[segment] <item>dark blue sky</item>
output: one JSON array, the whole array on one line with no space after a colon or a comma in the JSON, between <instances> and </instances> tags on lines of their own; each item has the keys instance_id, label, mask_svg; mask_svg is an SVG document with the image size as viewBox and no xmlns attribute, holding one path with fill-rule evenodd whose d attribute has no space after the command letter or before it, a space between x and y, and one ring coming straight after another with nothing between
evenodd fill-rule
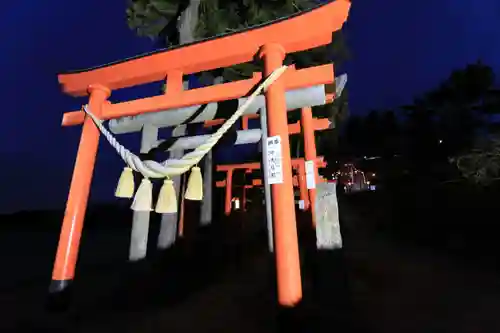
<instances>
[{"instance_id":1,"label":"dark blue sky","mask_svg":"<svg viewBox=\"0 0 500 333\"><path fill-rule=\"evenodd\" d=\"M75 2L64 0L30 0L4 3L4 17L0 22L3 44L1 64L3 79L1 95L3 114L0 135L2 164L0 212L42 208L63 208L66 197L79 138L80 128L60 128L62 113L80 107L84 100L67 97L61 94L57 82L57 73L64 70L83 68L146 52L154 47L152 41L135 37L126 24L124 12L126 2L93 0ZM390 107L410 102L413 96L433 87L454 69L480 58L498 71L500 66L500 2L496 0L469 0L413 1L387 0L382 2L368 1L354 1L346 32L353 59L344 66L349 78L351 113L362 114L371 109ZM102 141L91 194L91 201L112 200L112 194L122 166L105 141ZM135 91L124 91L113 94L113 99L125 99L154 93L146 87ZM138 138L122 138L130 148L138 149Z\"/></svg>"}]
</instances>

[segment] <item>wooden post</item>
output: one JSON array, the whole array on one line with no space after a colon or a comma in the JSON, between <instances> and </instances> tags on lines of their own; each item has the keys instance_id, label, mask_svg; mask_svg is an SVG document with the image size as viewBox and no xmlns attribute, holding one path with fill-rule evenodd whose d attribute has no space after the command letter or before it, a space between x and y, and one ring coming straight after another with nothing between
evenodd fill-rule
<instances>
[{"instance_id":1,"label":"wooden post","mask_svg":"<svg viewBox=\"0 0 500 333\"><path fill-rule=\"evenodd\" d=\"M260 108L260 118L262 134L261 144L262 154L262 176L264 184L265 205L266 213L266 220L268 232L268 247L270 252L274 252L273 220L272 219L272 207L271 190L270 185L266 176L268 172L267 153L267 136L268 132L267 119L267 112L266 108Z\"/></svg>"},{"instance_id":2,"label":"wooden post","mask_svg":"<svg viewBox=\"0 0 500 333\"><path fill-rule=\"evenodd\" d=\"M278 302L284 306L295 306L302 298L302 291L300 265L293 189L291 158L290 154L285 94L283 79L281 78L269 86L265 94L268 126L268 137L279 136L282 144L282 157L281 164L283 176L283 184L271 184L272 199L273 203L272 207L275 236L275 245L278 288ZM275 70L281 67L286 54L282 46L278 44L267 44L261 49L260 54L264 61L264 73L267 77Z\"/></svg>"},{"instance_id":3,"label":"wooden post","mask_svg":"<svg viewBox=\"0 0 500 333\"><path fill-rule=\"evenodd\" d=\"M249 189L253 187L251 186L247 186L247 181L248 175L252 173L252 171L251 169L247 169L246 171L245 169L244 180L242 196L242 211L246 212L247 202L247 189Z\"/></svg>"},{"instance_id":4,"label":"wooden post","mask_svg":"<svg viewBox=\"0 0 500 333\"><path fill-rule=\"evenodd\" d=\"M70 284L74 277L80 241L93 173L96 157L98 151L99 135L99 131L90 117L86 116L84 122L72 178L58 245L52 276L52 281L50 287L50 292L61 292ZM89 87L89 108L98 118L102 112L102 108L105 102L110 95L110 90L103 86L99 85L93 85Z\"/></svg>"},{"instance_id":5,"label":"wooden post","mask_svg":"<svg viewBox=\"0 0 500 333\"><path fill-rule=\"evenodd\" d=\"M179 209L178 234L179 238L184 236L184 225L185 219L184 221L185 213L185 199L184 194L180 196ZM181 179L180 183L183 185L180 188L180 193L182 194L185 192L187 185L187 178L186 174L182 174L180 177Z\"/></svg>"},{"instance_id":6,"label":"wooden post","mask_svg":"<svg viewBox=\"0 0 500 333\"><path fill-rule=\"evenodd\" d=\"M204 163L203 180L203 200L201 204L200 223L202 226L210 224L212 222L213 212L212 213L213 205L213 152L209 151L205 157ZM224 80L222 76L217 76L213 81L214 85L218 84L222 84Z\"/></svg>"},{"instance_id":7,"label":"wooden post","mask_svg":"<svg viewBox=\"0 0 500 333\"><path fill-rule=\"evenodd\" d=\"M136 261L144 259L147 254L147 248L149 231L150 217L150 212L138 211L134 211L133 214L129 252L129 261ZM144 154L148 153L158 140L158 128L151 125L144 125L142 132L140 152Z\"/></svg>"},{"instance_id":8,"label":"wooden post","mask_svg":"<svg viewBox=\"0 0 500 333\"><path fill-rule=\"evenodd\" d=\"M303 132L304 139L305 161L313 161L314 166L314 170L316 183L318 182L318 171L316 163L317 152L316 151L314 125L312 114L312 111L310 107L306 107L301 109L301 121ZM312 218L313 226L317 225L316 224L315 200L316 196L316 188L308 189Z\"/></svg>"},{"instance_id":9,"label":"wooden post","mask_svg":"<svg viewBox=\"0 0 500 333\"><path fill-rule=\"evenodd\" d=\"M306 211L309 207L309 201L307 188L306 184L305 173L305 164L303 160L302 160L300 164L297 167L297 175L298 185L300 196L300 200L303 200L304 206L303 210Z\"/></svg>"},{"instance_id":10,"label":"wooden post","mask_svg":"<svg viewBox=\"0 0 500 333\"><path fill-rule=\"evenodd\" d=\"M161 250L168 248L174 244L179 231L182 233L181 227L177 228L180 223L182 208L182 203L179 207L180 212L176 213L162 214L160 228L157 241L157 248ZM183 74L179 71L173 71L167 74L165 97L175 98L175 94L179 94L184 90L188 90L188 81L183 81ZM182 201L182 193L180 185L181 181L181 176L173 176L172 178L178 202ZM169 157L172 158L181 158L185 152L177 150L175 151L171 151ZM175 135L180 136L185 135L186 128L181 125L176 130Z\"/></svg>"},{"instance_id":11,"label":"wooden post","mask_svg":"<svg viewBox=\"0 0 500 333\"><path fill-rule=\"evenodd\" d=\"M249 116L242 116L241 122L242 120L241 129L243 130L247 130L249 129L248 125L249 127Z\"/></svg>"},{"instance_id":12,"label":"wooden post","mask_svg":"<svg viewBox=\"0 0 500 333\"><path fill-rule=\"evenodd\" d=\"M161 219L160 229L157 242L157 249L166 249L173 245L175 242L179 228L178 227L179 222L181 217L182 207L180 203L182 199L181 178L180 176L173 176L172 179L174 182L174 187L178 202L179 212L177 213L162 214ZM181 158L183 155L183 151L171 151L169 158Z\"/></svg>"},{"instance_id":13,"label":"wooden post","mask_svg":"<svg viewBox=\"0 0 500 333\"><path fill-rule=\"evenodd\" d=\"M203 183L203 200L201 206L200 218L200 222L201 226L210 224L212 220L212 211L213 201L212 203L213 191L212 187L213 179L213 153L214 152L210 151L206 154L204 162Z\"/></svg>"}]
</instances>

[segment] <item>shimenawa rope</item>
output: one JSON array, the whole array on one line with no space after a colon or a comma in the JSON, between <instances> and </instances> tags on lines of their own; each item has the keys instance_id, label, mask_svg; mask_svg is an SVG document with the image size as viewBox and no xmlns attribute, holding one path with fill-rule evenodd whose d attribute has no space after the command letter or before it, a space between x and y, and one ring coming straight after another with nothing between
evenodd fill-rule
<instances>
[{"instance_id":1,"label":"shimenawa rope","mask_svg":"<svg viewBox=\"0 0 500 333\"><path fill-rule=\"evenodd\" d=\"M88 105L83 106L83 111L90 116L93 121L110 144L117 152L128 166L133 170L140 173L146 178L162 178L179 175L187 172L190 168L199 163L202 158L210 151L221 138L242 115L260 93L265 90L285 72L288 66L282 66L273 72L263 81L240 108L214 133L207 139L207 141L199 146L193 151L184 155L181 159L169 159L161 163L151 160L142 160L118 142L114 136L104 127L103 121L97 118L89 109Z\"/></svg>"}]
</instances>

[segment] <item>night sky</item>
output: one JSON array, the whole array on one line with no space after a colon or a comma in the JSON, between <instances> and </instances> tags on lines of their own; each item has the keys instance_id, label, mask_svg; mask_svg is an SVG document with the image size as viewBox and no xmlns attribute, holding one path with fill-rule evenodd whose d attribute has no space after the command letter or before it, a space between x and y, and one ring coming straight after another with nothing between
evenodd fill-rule
<instances>
[{"instance_id":1,"label":"night sky","mask_svg":"<svg viewBox=\"0 0 500 333\"><path fill-rule=\"evenodd\" d=\"M136 37L127 27L125 16L125 2L96 0L79 1L55 0L30 0L26 1L9 1L4 4L4 17L0 22L3 45L1 64L3 80L1 95L3 118L0 132L2 161L0 212L12 212L20 210L64 208L81 127L63 128L59 125L63 113L80 107L86 101L65 96L60 92L57 81L57 73L65 70L85 68L152 50L155 46L150 40ZM372 109L388 108L410 102L414 96L434 86L454 69L480 58L498 71L500 64L500 3L496 0L472 0L410 1L391 0L380 2L355 0L345 29L353 59L342 68L349 74L350 105L352 114L363 114ZM114 188L123 164L103 139L92 186L91 201L112 201ZM131 99L156 93L149 87L113 93L112 101ZM139 137L123 137L119 139L137 153Z\"/></svg>"}]
</instances>

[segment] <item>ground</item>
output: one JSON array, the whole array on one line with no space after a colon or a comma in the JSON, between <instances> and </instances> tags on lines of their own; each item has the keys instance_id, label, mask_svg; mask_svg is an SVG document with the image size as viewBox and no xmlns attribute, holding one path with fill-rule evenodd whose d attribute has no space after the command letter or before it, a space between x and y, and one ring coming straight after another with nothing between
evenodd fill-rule
<instances>
[{"instance_id":1,"label":"ground","mask_svg":"<svg viewBox=\"0 0 500 333\"><path fill-rule=\"evenodd\" d=\"M495 312L500 306L500 281L496 271L474 265L445 253L402 241L388 234L376 232L372 225L377 206L351 198L341 200L340 209L344 238L344 250L333 253L317 253L308 246L308 237L302 237L303 247L301 253L304 293L304 302L296 310L286 311L276 306L273 258L266 249L265 230L251 227L263 219L260 212L238 217L200 232L197 244L183 244L164 254L155 254L146 262L131 264L125 262L128 238L127 228L104 230L97 228L85 236L70 309L65 312L48 311L46 294L57 234L2 232L0 244L7 274L0 292L1 313L0 332L139 332L275 332L279 331L395 333L428 332L500 332L500 319ZM300 215L299 219L302 235L307 228L307 216Z\"/></svg>"}]
</instances>

